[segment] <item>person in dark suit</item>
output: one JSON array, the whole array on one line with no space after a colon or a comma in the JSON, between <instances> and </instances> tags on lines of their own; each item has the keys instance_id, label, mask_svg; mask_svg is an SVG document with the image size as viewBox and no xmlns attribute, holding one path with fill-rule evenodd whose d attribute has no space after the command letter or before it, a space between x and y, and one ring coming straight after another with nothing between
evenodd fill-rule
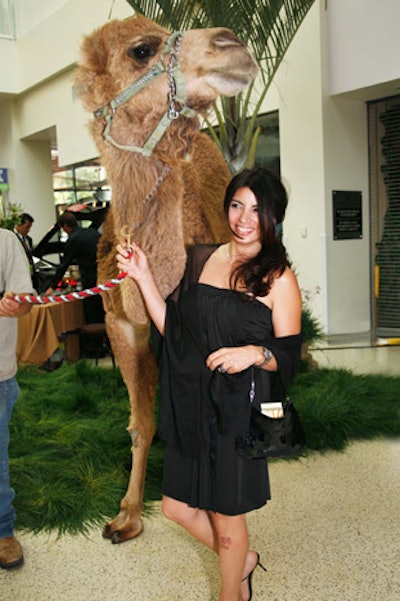
<instances>
[{"instance_id":1,"label":"person in dark suit","mask_svg":"<svg viewBox=\"0 0 400 601\"><path fill-rule=\"evenodd\" d=\"M28 236L33 224L34 218L29 214L24 212L19 215L18 222L14 228L14 232L17 236L21 243L24 249L29 262L31 276L33 287L38 291L38 277L36 272L33 258L32 254L33 248L33 242L31 236Z\"/></svg>"},{"instance_id":2,"label":"person in dark suit","mask_svg":"<svg viewBox=\"0 0 400 601\"><path fill-rule=\"evenodd\" d=\"M58 283L62 278L69 265L76 263L79 267L83 289L95 287L97 283L97 246L100 236L97 230L93 228L80 228L75 217L70 211L65 211L58 219L57 223L68 235L68 239L65 245L62 262L58 268L51 284L50 288L46 291L46 295L50 295L54 293ZM84 310L86 323L100 323L104 322L104 311L100 294L84 299Z\"/></svg>"},{"instance_id":3,"label":"person in dark suit","mask_svg":"<svg viewBox=\"0 0 400 601\"><path fill-rule=\"evenodd\" d=\"M34 221L33 217L27 213L21 213L18 218L18 223L14 226L14 231L24 246L25 249L32 251L33 247L32 237L28 236Z\"/></svg>"}]
</instances>

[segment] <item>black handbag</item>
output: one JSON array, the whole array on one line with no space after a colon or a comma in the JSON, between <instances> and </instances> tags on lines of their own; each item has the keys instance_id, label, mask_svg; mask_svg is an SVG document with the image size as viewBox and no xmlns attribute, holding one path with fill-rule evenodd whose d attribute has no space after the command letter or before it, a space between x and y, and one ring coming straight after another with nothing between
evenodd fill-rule
<instances>
[{"instance_id":1,"label":"black handbag","mask_svg":"<svg viewBox=\"0 0 400 601\"><path fill-rule=\"evenodd\" d=\"M300 455L304 452L306 443L304 430L298 414L289 397L284 400L282 404L283 412L283 417L278 418L268 417L255 408L253 405L255 394L255 385L254 374L252 374L252 379L249 397L251 408L250 426L249 435L245 437L237 437L235 443L235 449L237 454L242 457L248 459L260 459L284 457L295 457Z\"/></svg>"}]
</instances>

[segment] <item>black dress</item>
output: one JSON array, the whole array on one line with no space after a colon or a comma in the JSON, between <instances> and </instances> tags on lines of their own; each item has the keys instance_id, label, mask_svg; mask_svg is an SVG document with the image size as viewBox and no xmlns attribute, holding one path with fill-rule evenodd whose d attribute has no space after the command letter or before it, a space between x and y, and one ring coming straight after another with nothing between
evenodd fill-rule
<instances>
[{"instance_id":1,"label":"black dress","mask_svg":"<svg viewBox=\"0 0 400 601\"><path fill-rule=\"evenodd\" d=\"M203 257L189 279L196 278L193 284L183 281L178 294L167 302L166 327L161 349L160 370L161 395L160 402L159 433L167 442L164 466L162 490L163 494L196 507L229 515L236 515L261 507L270 497L267 462L263 460L247 460L236 455L234 447L235 437L247 435L250 415L249 394L251 375L250 368L237 374L222 374L208 369L205 362L208 355L219 348L255 344L262 345L273 336L271 310L262 303L234 290L218 288L196 282L207 257ZM272 375L264 370L256 370L256 404L271 398ZM203 252L205 247L195 247L194 253ZM191 254L186 273L191 270ZM208 256L217 247L213 246L206 254Z\"/></svg>"}]
</instances>

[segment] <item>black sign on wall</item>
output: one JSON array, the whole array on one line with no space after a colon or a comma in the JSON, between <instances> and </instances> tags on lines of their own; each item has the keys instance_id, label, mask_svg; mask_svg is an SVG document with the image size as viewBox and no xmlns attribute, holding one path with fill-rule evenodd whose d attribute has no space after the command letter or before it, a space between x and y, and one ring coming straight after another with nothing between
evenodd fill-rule
<instances>
[{"instance_id":1,"label":"black sign on wall","mask_svg":"<svg viewBox=\"0 0 400 601\"><path fill-rule=\"evenodd\" d=\"M332 192L333 208L333 236L335 240L348 239L362 239L362 193L358 191L339 191L335 190Z\"/></svg>"}]
</instances>

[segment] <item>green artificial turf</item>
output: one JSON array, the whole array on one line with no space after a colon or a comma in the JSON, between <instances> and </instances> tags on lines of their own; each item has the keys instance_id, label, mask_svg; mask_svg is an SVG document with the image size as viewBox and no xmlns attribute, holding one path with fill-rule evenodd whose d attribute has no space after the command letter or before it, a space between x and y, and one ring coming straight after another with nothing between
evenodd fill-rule
<instances>
[{"instance_id":1,"label":"green artificial turf","mask_svg":"<svg viewBox=\"0 0 400 601\"><path fill-rule=\"evenodd\" d=\"M131 463L131 440L127 430L129 415L129 402L127 392L118 369L103 369L81 361L74 364L65 363L54 372L44 372L37 368L26 366L19 370L18 376L21 392L13 413L11 425L10 460L11 482L16 491L17 528L33 531L84 532L90 525L101 524L118 513L120 501L127 488ZM400 378L371 375L357 376L343 370L316 369L300 372L291 390L291 396L304 424L308 450L344 449L350 440L371 438L379 436L398 436L400 432ZM163 443L156 437L149 454L145 491L145 502L160 499L160 489Z\"/></svg>"},{"instance_id":2,"label":"green artificial turf","mask_svg":"<svg viewBox=\"0 0 400 601\"><path fill-rule=\"evenodd\" d=\"M91 525L104 523L106 517L113 517L119 512L119 503L126 491L131 465L131 438L127 431L130 409L127 391L118 369L105 369L93 367L84 361L73 364L64 363L59 369L49 373L27 366L19 370L17 377L21 390L11 421L10 462L11 483L17 493L14 505L17 512L17 528L34 531L51 530L81 532ZM150 452L145 494L147 500L159 499L163 446L162 442L155 438Z\"/></svg>"},{"instance_id":3,"label":"green artificial turf","mask_svg":"<svg viewBox=\"0 0 400 601\"><path fill-rule=\"evenodd\" d=\"M315 369L299 373L289 393L301 417L306 433L308 449L321 451L326 449L343 450L350 440L369 439L381 436L394 437L400 435L400 378L381 375L356 375L349 371L341 369Z\"/></svg>"}]
</instances>

